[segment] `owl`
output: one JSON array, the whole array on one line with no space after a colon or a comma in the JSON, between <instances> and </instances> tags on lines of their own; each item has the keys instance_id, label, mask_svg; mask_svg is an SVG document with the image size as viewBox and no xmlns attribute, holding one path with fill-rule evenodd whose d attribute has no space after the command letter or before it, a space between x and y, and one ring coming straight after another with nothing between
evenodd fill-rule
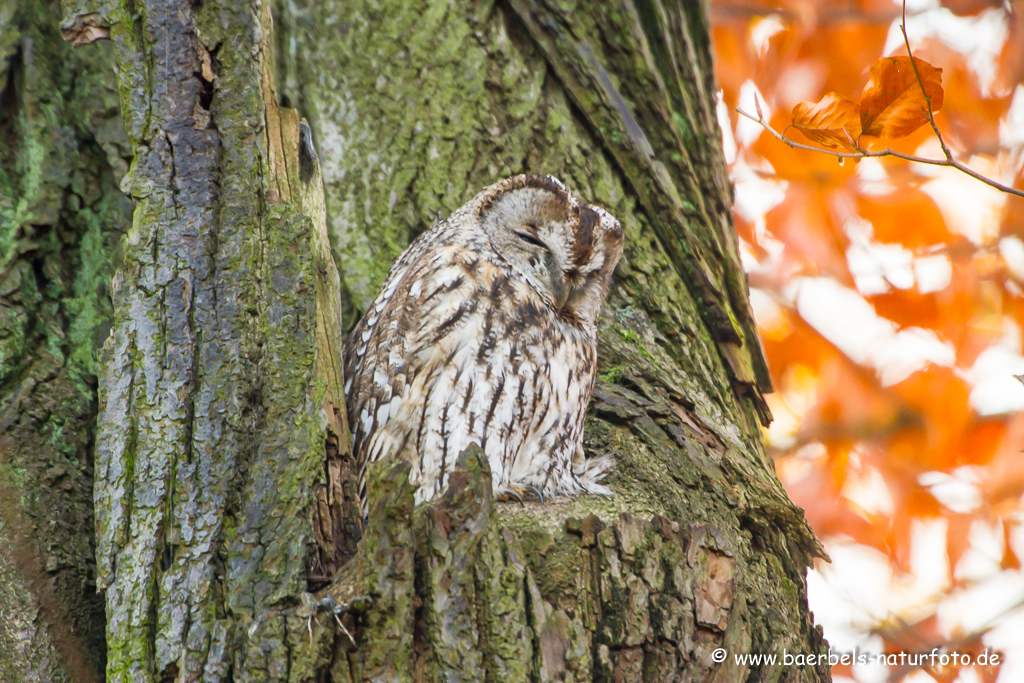
<instances>
[{"instance_id":1,"label":"owl","mask_svg":"<svg viewBox=\"0 0 1024 683\"><path fill-rule=\"evenodd\" d=\"M584 492L610 493L600 482L611 466L608 457L586 459L582 445L585 414L596 378L597 319L623 248L623 230L607 211L581 202L551 176L519 175L494 184L414 241L393 266L379 293L345 344L346 394L364 514L367 508L366 469L374 461L409 461L417 504L441 496L459 454L472 443L483 449L492 473L494 494L500 499L521 498L531 492L541 499Z\"/></svg>"}]
</instances>

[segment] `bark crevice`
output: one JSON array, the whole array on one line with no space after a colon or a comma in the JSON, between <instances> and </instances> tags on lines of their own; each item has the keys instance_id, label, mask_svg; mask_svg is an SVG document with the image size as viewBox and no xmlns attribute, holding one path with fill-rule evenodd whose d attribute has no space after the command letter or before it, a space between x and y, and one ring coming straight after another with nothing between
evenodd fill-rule
<instances>
[{"instance_id":1,"label":"bark crevice","mask_svg":"<svg viewBox=\"0 0 1024 683\"><path fill-rule=\"evenodd\" d=\"M0 31L0 95L18 105L0 114L0 128L12 142L0 179L0 418L4 473L41 560L78 626L103 620L80 588L98 582L105 597L108 680L473 680L590 681L744 680L757 672L708 658L717 646L736 652L820 651L823 645L806 609L805 567L821 549L774 476L758 432L767 384L727 208L730 201L714 111L706 19L697 4L502 2L468 3L279 3L287 34L275 39L269 3L65 0L67 38L89 44L67 59L48 10L19 2L34 59L16 57L24 37ZM395 466L373 473L378 490L364 527L355 490L339 363L343 325L354 322L407 242L491 181L520 172L550 173L621 219L628 243L600 328L600 380L585 431L589 454L614 456L613 496L584 496L516 506L490 501L489 473L479 456L464 456L451 490L438 504L414 509L407 471ZM69 664L48 627L27 635L0 626L0 642L22 648L22 661L0 660L2 678L68 680ZM41 604L30 582L0 578L0 601L29 606L14 623L30 625ZM45 547L49 509L61 526L96 529L96 535L67 535L67 548ZM76 644L99 671L104 660L95 630ZM792 680L827 680L823 668L784 671ZM308 592L326 583L340 610ZM281 100L301 104L307 127ZM111 329L99 366L95 357L108 325ZM94 442L96 498L89 496ZM135 216L116 187L120 177ZM0 508L5 524L19 510ZM32 361L5 364L25 351Z\"/></svg>"}]
</instances>

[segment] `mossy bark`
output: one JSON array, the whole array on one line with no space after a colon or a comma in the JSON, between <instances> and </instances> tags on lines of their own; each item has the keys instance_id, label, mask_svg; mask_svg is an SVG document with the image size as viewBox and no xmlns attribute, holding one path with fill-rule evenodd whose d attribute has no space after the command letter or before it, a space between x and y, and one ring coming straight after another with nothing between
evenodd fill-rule
<instances>
[{"instance_id":1,"label":"mossy bark","mask_svg":"<svg viewBox=\"0 0 1024 683\"><path fill-rule=\"evenodd\" d=\"M367 613L351 621L358 647L339 641L351 680L615 680L658 681L828 680L828 666L789 669L738 663L732 654L822 651L824 645L806 606L805 569L821 548L780 486L762 442L760 423L769 417L761 394L771 388L752 318L730 213L731 199L717 122L706 7L697 2L514 0L491 2L280 2L278 66L282 95L310 118L323 157L329 227L342 279L346 325L351 325L372 299L388 267L411 239L497 178L523 172L551 173L616 215L626 229L626 249L601 326L600 378L586 429L589 452L615 455L614 495L511 505L490 502L471 458L465 463L469 483L408 519L384 512L402 510L401 471L376 473L392 500L371 511L361 569L330 588L340 602L360 593L377 598ZM730 652L724 664L713 659L718 646Z\"/></svg>"},{"instance_id":2,"label":"mossy bark","mask_svg":"<svg viewBox=\"0 0 1024 683\"><path fill-rule=\"evenodd\" d=\"M695 2L504 0L500 2L291 0L271 9L269 3L66 0L61 29L82 48L72 55L55 41L55 18L26 1L16 23L0 23L3 98L4 173L0 199L3 431L0 605L29 605L0 636L21 654L0 657L7 678L100 679L118 680L543 681L823 681L829 669L744 665L733 654L823 651L806 605L805 569L821 548L778 483L761 439L767 374L753 324L729 214L730 196L717 128L705 6ZM443 501L415 509L403 465L372 471L373 505L364 527L354 505L340 370L340 339L370 301L391 263L412 238L497 178L521 172L549 172L621 219L628 243L601 326L600 377L587 427L586 448L615 457L614 494L513 505L492 501L486 462L472 449L463 455ZM106 653L98 644L102 607L79 590L94 580L106 599ZM88 533L93 447L95 451L95 574ZM67 533L53 542L45 505ZM98 370L93 350L111 325ZM116 265L110 306L104 285ZM77 100L85 83L97 93Z\"/></svg>"},{"instance_id":3,"label":"mossy bark","mask_svg":"<svg viewBox=\"0 0 1024 683\"><path fill-rule=\"evenodd\" d=\"M4 0L0 2L0 681L100 681L104 665L104 614L102 597L96 593L93 533L92 481L96 407L96 352L110 328L109 282L118 259L119 237L130 225L130 205L117 186L131 152L122 128L110 45L99 46L88 54L76 53L60 38L58 7L33 0Z\"/></svg>"},{"instance_id":4,"label":"mossy bark","mask_svg":"<svg viewBox=\"0 0 1024 683\"><path fill-rule=\"evenodd\" d=\"M133 157L121 186L136 204L131 227L123 239L123 262L113 286L114 323L102 352L96 456L95 506L98 584L106 599L107 681L202 680L266 681L307 679L315 673L324 641L307 636L308 611L302 601L309 577L334 575L342 493L325 454L338 458L347 448L341 369L338 277L327 241L319 166L308 130L293 110L279 108L273 77L272 22L268 3L154 1L122 4L68 3L61 29L78 44L109 37L115 50L122 114Z\"/></svg>"}]
</instances>

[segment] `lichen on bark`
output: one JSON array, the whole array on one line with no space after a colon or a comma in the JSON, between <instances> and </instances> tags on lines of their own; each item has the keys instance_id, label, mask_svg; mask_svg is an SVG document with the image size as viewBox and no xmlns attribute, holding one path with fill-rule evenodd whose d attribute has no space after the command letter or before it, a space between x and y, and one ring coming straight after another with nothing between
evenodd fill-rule
<instances>
[{"instance_id":1,"label":"lichen on bark","mask_svg":"<svg viewBox=\"0 0 1024 683\"><path fill-rule=\"evenodd\" d=\"M827 680L827 668L754 672L734 662L717 666L707 658L717 645L739 652L817 651L824 646L807 610L804 570L822 549L781 487L762 443L760 425L768 416L761 392L771 388L750 310L729 210L731 199L717 125L707 19L700 3L487 2L462 5L426 0L413 3L281 2L280 71L284 96L307 114L321 141L330 230L342 278L347 326L365 309L394 258L413 238L492 181L519 172L551 173L617 216L626 230L626 249L600 329L600 375L585 433L589 452L614 455L613 497L590 496L515 507L477 500L479 524L453 540L450 527L443 543L429 520L448 517L452 500L417 512L405 543L416 548L416 672L427 680L461 670L498 679L496 654L516 643L529 644L508 659L524 665L530 680L744 680L754 674L764 679ZM371 638L343 654L351 661L395 661L366 629L355 636ZM446 560L452 542L469 554L476 575L456 580L464 558ZM344 596L374 587L349 576L331 588ZM511 609L500 633L485 618L494 603ZM487 573L499 557L507 569L495 584ZM367 532L395 522L371 515ZM364 680L389 680L387 670L376 668ZM439 593L462 606L431 601Z\"/></svg>"},{"instance_id":2,"label":"lichen on bark","mask_svg":"<svg viewBox=\"0 0 1024 683\"><path fill-rule=\"evenodd\" d=\"M110 325L109 280L118 259L118 238L127 228L131 208L116 187L129 152L119 116L111 46L76 55L61 40L55 8L46 2L12 1L0 3L0 614L0 680L98 681L104 666L102 599L97 594L93 555L92 450L95 434L97 351Z\"/></svg>"},{"instance_id":3,"label":"lichen on bark","mask_svg":"<svg viewBox=\"0 0 1024 683\"><path fill-rule=\"evenodd\" d=\"M74 420L26 410L21 397L88 395L94 344L113 315L102 361L96 460L97 575L107 606L106 640L108 680L716 680L827 680L827 668L751 670L733 660L718 664L711 652L818 652L824 646L807 609L804 570L820 547L775 477L760 437L767 383L728 212L730 193L719 146L704 7L695 2L317 2L281 2L276 37L268 3L65 0L65 37L82 44L108 37L117 63L117 95L108 84L95 101L75 100L64 81L47 90L19 86L19 74L64 73L30 68L28 44L0 25L4 97L46 91L5 121L4 135L25 133L3 162L25 172L4 176L0 215L16 219L0 233L5 324L0 335L4 413L42 432L69 468L27 470L82 495L89 472L73 460L89 450L88 402L69 400ZM492 181L523 171L551 173L616 215L626 228L627 246L600 329L600 375L586 429L588 452L614 456L613 494L513 505L493 502L485 460L467 451L442 501L414 509L406 470L385 465L370 473L374 502L362 528L353 494L341 379L340 337L366 307L394 259L410 240ZM113 185L121 177L136 210L124 232L112 310L96 287L112 270L123 200ZM7 505L0 542L20 546L19 528L38 540L44 534ZM34 662L69 670L69 655L47 629ZM45 137L72 107L91 122L82 135ZM0 599L16 600L27 584L5 579L32 571L0 563ZM15 463L3 501L33 489ZM37 389L49 377L76 377L52 395ZM60 322L40 327L17 317L38 312ZM127 137L119 139L111 113L118 99ZM30 366L6 363L24 348L34 353ZM6 201L15 183L27 202ZM88 524L88 510L66 518Z\"/></svg>"}]
</instances>

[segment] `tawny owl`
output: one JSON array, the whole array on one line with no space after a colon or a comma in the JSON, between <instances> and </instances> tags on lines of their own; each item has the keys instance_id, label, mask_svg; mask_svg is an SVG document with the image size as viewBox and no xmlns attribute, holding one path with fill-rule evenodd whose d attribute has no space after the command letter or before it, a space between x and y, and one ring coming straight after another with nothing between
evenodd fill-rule
<instances>
[{"instance_id":1,"label":"tawny owl","mask_svg":"<svg viewBox=\"0 0 1024 683\"><path fill-rule=\"evenodd\" d=\"M602 209L582 204L557 180L548 176L520 175L494 184L414 241L393 266L376 299L347 341L345 349L346 396L365 512L367 463L383 459L409 461L417 504L441 496L457 457L469 444L479 444L489 461L495 494L518 497L529 491L545 496L609 491L599 483L610 465L606 458L584 458L582 443L585 413L596 378L597 317L623 249L623 232L618 222Z\"/></svg>"}]
</instances>

